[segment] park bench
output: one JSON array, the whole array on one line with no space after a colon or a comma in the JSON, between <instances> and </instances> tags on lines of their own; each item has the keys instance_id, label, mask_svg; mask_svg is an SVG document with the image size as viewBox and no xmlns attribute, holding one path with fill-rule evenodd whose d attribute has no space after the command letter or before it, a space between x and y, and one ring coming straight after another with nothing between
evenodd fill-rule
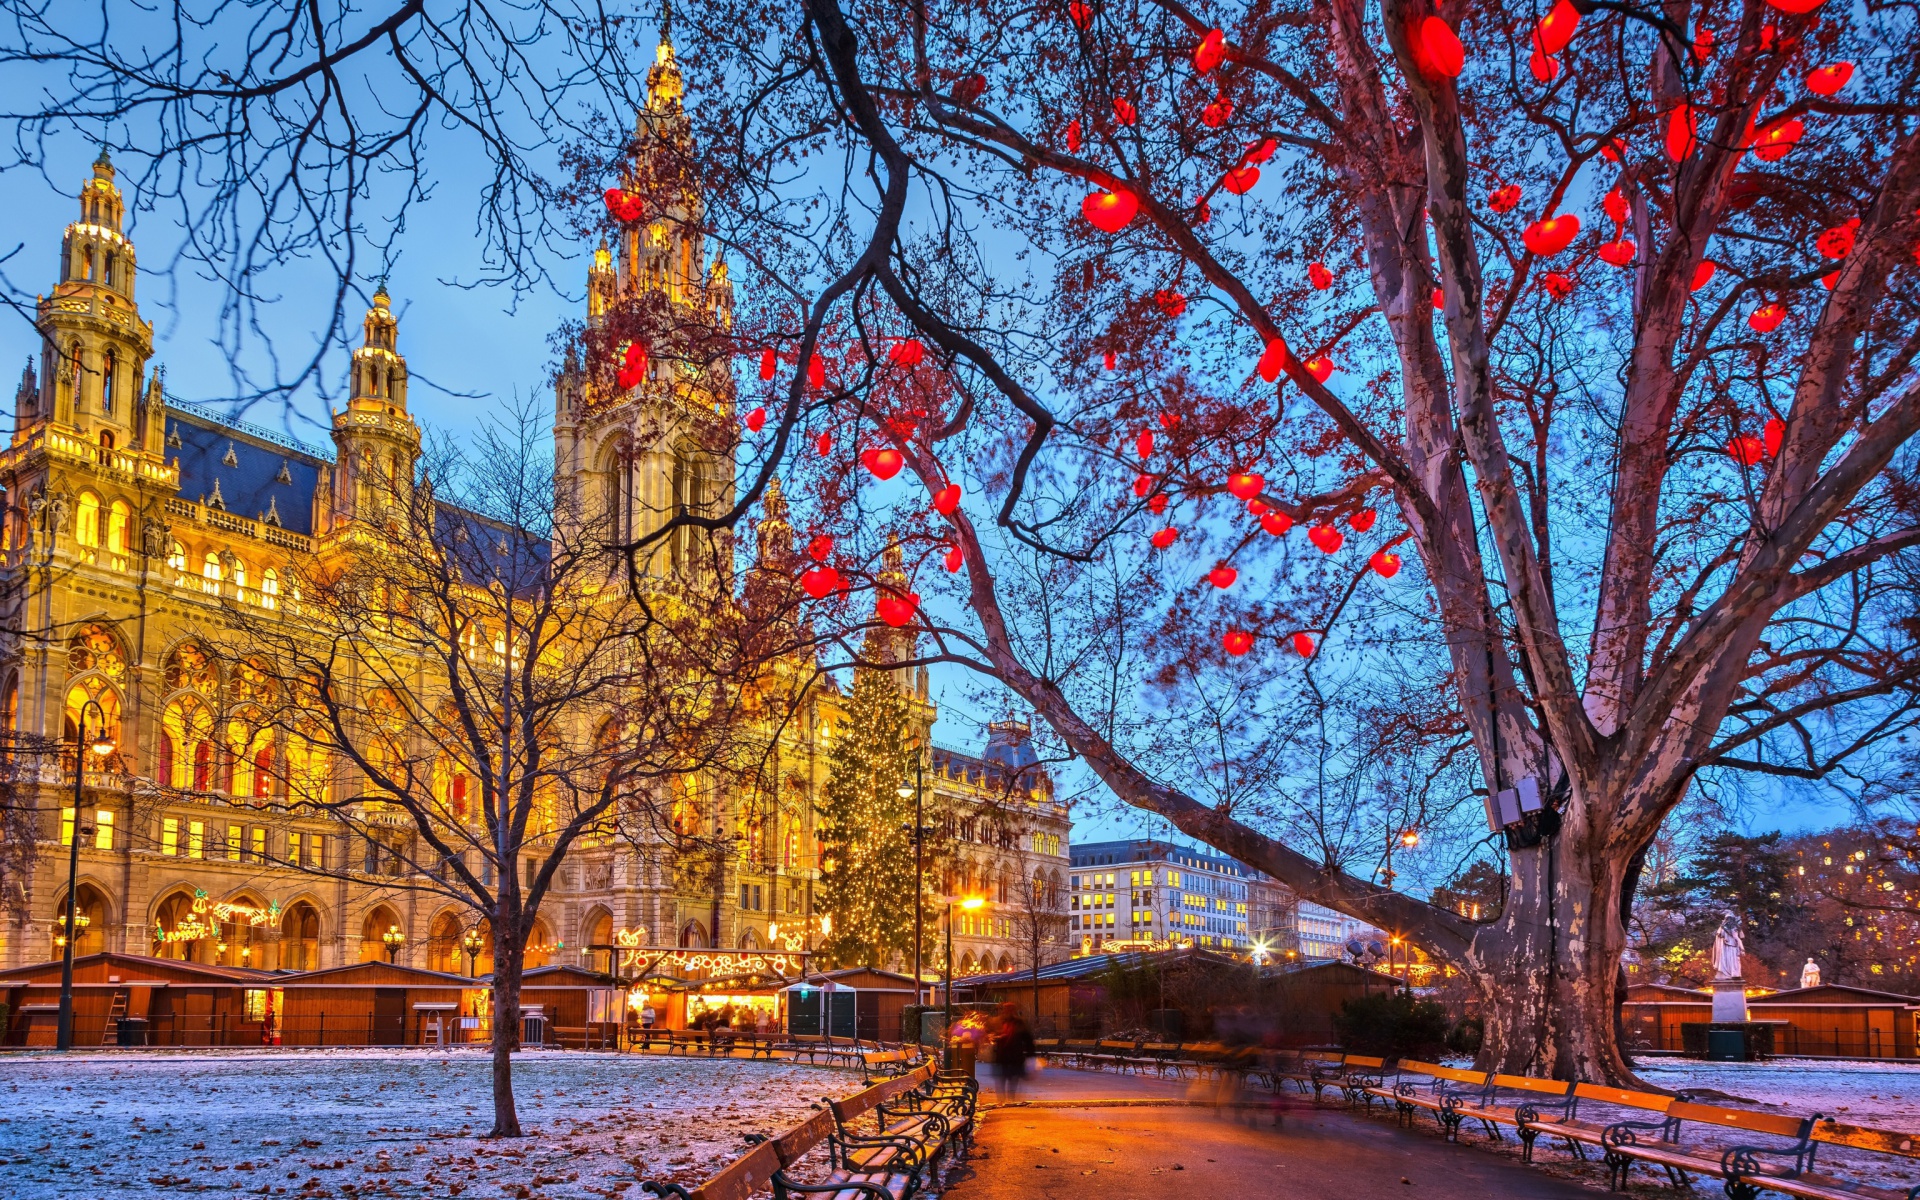
<instances>
[{"instance_id":1,"label":"park bench","mask_svg":"<svg viewBox=\"0 0 1920 1200\"><path fill-rule=\"evenodd\" d=\"M1480 1104L1463 1111L1463 1119L1479 1120L1491 1138L1501 1139L1500 1125L1508 1125L1515 1129L1523 1143L1523 1161L1531 1161L1532 1144L1539 1132L1535 1125L1547 1114L1562 1121L1570 1117L1576 1103L1575 1083L1517 1075L1495 1074Z\"/></svg>"},{"instance_id":2,"label":"park bench","mask_svg":"<svg viewBox=\"0 0 1920 1200\"><path fill-rule=\"evenodd\" d=\"M1336 1086L1348 1103L1364 1102L1370 1105L1372 1097L1369 1091L1383 1086L1386 1072L1386 1061L1383 1057L1348 1054L1340 1056L1339 1063L1324 1063L1314 1072L1310 1081L1317 1104L1323 1089Z\"/></svg>"},{"instance_id":3,"label":"park bench","mask_svg":"<svg viewBox=\"0 0 1920 1200\"><path fill-rule=\"evenodd\" d=\"M1675 1100L1660 1121L1619 1121L1607 1127L1604 1139L1612 1189L1623 1190L1633 1164L1640 1163L1661 1168L1678 1187L1689 1187L1689 1175L1721 1178L1731 1200L1751 1200L1761 1187L1772 1187L1775 1181L1760 1182L1767 1158L1775 1160L1774 1169L1787 1174L1798 1173L1806 1164L1811 1148L1812 1117L1793 1117ZM1743 1144L1756 1135L1779 1139L1772 1143L1725 1146L1717 1142L1686 1142L1682 1139L1711 1128L1740 1134Z\"/></svg>"},{"instance_id":4,"label":"park bench","mask_svg":"<svg viewBox=\"0 0 1920 1200\"><path fill-rule=\"evenodd\" d=\"M1091 1065L1097 1069L1099 1064L1096 1062L1089 1064L1089 1058L1097 1053L1098 1044L1097 1040L1067 1039L1061 1044L1060 1053L1076 1067Z\"/></svg>"},{"instance_id":5,"label":"park bench","mask_svg":"<svg viewBox=\"0 0 1920 1200\"><path fill-rule=\"evenodd\" d=\"M804 1058L810 1063L817 1064L820 1059L849 1066L858 1065L859 1056L866 1051L858 1041L845 1041L833 1042L820 1035L802 1035L789 1035L786 1041L777 1044L774 1048L787 1052L797 1058Z\"/></svg>"},{"instance_id":6,"label":"park bench","mask_svg":"<svg viewBox=\"0 0 1920 1200\"><path fill-rule=\"evenodd\" d=\"M1483 1072L1463 1070L1430 1063L1403 1060L1398 1067L1398 1075L1390 1089L1384 1082L1362 1089L1365 1095L1393 1101L1399 1123L1411 1127L1420 1109L1430 1111L1449 1140L1456 1140L1462 1119L1462 1110L1469 1102L1485 1107L1493 1088L1491 1076Z\"/></svg>"},{"instance_id":7,"label":"park bench","mask_svg":"<svg viewBox=\"0 0 1920 1200\"><path fill-rule=\"evenodd\" d=\"M1920 1185L1905 1189L1865 1184L1840 1178L1831 1167L1822 1173L1814 1170L1814 1151L1821 1145L1910 1158L1920 1158L1920 1135L1879 1130L1838 1123L1832 1119L1815 1118L1805 1158L1790 1173L1780 1164L1755 1163L1760 1169L1755 1172L1746 1171L1747 1162L1735 1160L1737 1179L1729 1183L1730 1194L1737 1188L1767 1189L1810 1200L1914 1200L1920 1193ZM1749 1200L1753 1192L1746 1192L1740 1200Z\"/></svg>"},{"instance_id":8,"label":"park bench","mask_svg":"<svg viewBox=\"0 0 1920 1200\"><path fill-rule=\"evenodd\" d=\"M1579 1114L1579 1103L1585 1101L1663 1116L1676 1098L1668 1095L1621 1089L1598 1084L1581 1083L1574 1086L1572 1100L1562 1115L1528 1121L1522 1131L1525 1161L1532 1161L1534 1138L1542 1134L1562 1139L1577 1157L1586 1159L1585 1147L1590 1145L1604 1150L1606 1130L1612 1122L1584 1117Z\"/></svg>"},{"instance_id":9,"label":"park bench","mask_svg":"<svg viewBox=\"0 0 1920 1200\"><path fill-rule=\"evenodd\" d=\"M860 1063L864 1082L868 1084L902 1075L913 1069L916 1056L903 1049L863 1051L860 1055Z\"/></svg>"},{"instance_id":10,"label":"park bench","mask_svg":"<svg viewBox=\"0 0 1920 1200\"><path fill-rule=\"evenodd\" d=\"M1171 1071L1177 1078L1184 1078L1188 1068L1178 1043L1158 1042L1144 1042L1138 1047L1139 1063L1142 1068L1150 1066L1163 1078Z\"/></svg>"},{"instance_id":11,"label":"park bench","mask_svg":"<svg viewBox=\"0 0 1920 1200\"><path fill-rule=\"evenodd\" d=\"M1303 1051L1291 1053L1279 1059L1270 1070L1275 1089L1279 1089L1281 1082L1291 1080L1302 1094L1312 1089L1316 1074L1329 1067L1337 1068L1343 1061L1344 1056L1338 1052L1318 1051Z\"/></svg>"},{"instance_id":12,"label":"park bench","mask_svg":"<svg viewBox=\"0 0 1920 1200\"><path fill-rule=\"evenodd\" d=\"M840 1160L863 1169L907 1169L920 1175L971 1120L971 1104L957 1094L925 1091L938 1083L935 1069L929 1063L896 1078L879 1083L843 1100L829 1102ZM872 1128L863 1132L858 1123L870 1118Z\"/></svg>"},{"instance_id":13,"label":"park bench","mask_svg":"<svg viewBox=\"0 0 1920 1200\"><path fill-rule=\"evenodd\" d=\"M928 1062L909 1076L920 1080L912 1086L891 1094L880 1104L881 1112L888 1118L907 1118L924 1113L937 1113L943 1118L950 1138L971 1144L979 1089L977 1081L969 1075L938 1072Z\"/></svg>"}]
</instances>

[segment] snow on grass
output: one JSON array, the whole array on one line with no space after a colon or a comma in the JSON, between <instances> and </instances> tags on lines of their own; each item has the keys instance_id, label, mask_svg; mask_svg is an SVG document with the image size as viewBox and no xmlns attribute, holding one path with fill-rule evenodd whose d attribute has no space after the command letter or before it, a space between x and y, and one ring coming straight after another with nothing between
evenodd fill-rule
<instances>
[{"instance_id":1,"label":"snow on grass","mask_svg":"<svg viewBox=\"0 0 1920 1200\"><path fill-rule=\"evenodd\" d=\"M491 1125L490 1063L484 1051L353 1051L108 1052L0 1058L0 1195L10 1200L81 1200L226 1190L306 1200L330 1197L537 1197L551 1200L642 1196L635 1184L644 1178L696 1184L745 1151L749 1134L775 1135L815 1112L823 1096L844 1096L860 1088L854 1072L782 1062L540 1051L516 1054L513 1078L524 1139L481 1139Z\"/></svg>"}]
</instances>

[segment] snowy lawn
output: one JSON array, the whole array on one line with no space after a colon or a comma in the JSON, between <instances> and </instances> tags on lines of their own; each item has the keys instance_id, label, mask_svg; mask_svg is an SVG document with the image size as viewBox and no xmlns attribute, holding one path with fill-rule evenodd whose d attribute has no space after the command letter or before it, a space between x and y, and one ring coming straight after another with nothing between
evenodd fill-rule
<instances>
[{"instance_id":1,"label":"snowy lawn","mask_svg":"<svg viewBox=\"0 0 1920 1200\"><path fill-rule=\"evenodd\" d=\"M1718 1063L1680 1059L1647 1059L1638 1064L1643 1080L1674 1091L1711 1090L1701 1101L1799 1116L1818 1113L1843 1123L1920 1135L1920 1063L1833 1062L1807 1059L1780 1058L1761 1063ZM1819 1170L1846 1178L1906 1189L1920 1183L1920 1160L1820 1146L1815 1160Z\"/></svg>"},{"instance_id":2,"label":"snowy lawn","mask_svg":"<svg viewBox=\"0 0 1920 1200\"><path fill-rule=\"evenodd\" d=\"M538 1051L516 1055L513 1077L525 1139L490 1141L477 1137L492 1125L489 1062L482 1051L356 1051L108 1052L0 1057L0 1196L8 1200L85 1200L219 1190L304 1199L330 1197L638 1197L641 1178L697 1183L748 1148L747 1134L777 1134L816 1111L823 1096L844 1096L860 1089L856 1072L784 1062Z\"/></svg>"}]
</instances>

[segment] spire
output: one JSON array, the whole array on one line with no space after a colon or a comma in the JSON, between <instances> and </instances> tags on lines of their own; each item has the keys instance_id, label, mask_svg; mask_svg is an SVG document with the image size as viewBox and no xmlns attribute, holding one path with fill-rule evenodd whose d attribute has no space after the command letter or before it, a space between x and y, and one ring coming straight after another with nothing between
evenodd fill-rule
<instances>
[{"instance_id":1,"label":"spire","mask_svg":"<svg viewBox=\"0 0 1920 1200\"><path fill-rule=\"evenodd\" d=\"M655 64L649 71L647 79L650 110L659 111L678 108L684 91L683 80L676 62L671 37L671 0L662 0L661 26Z\"/></svg>"},{"instance_id":2,"label":"spire","mask_svg":"<svg viewBox=\"0 0 1920 1200\"><path fill-rule=\"evenodd\" d=\"M756 557L761 564L778 567L793 555L793 532L788 519L788 508L777 476L769 478L763 499L764 516L756 530Z\"/></svg>"}]
</instances>

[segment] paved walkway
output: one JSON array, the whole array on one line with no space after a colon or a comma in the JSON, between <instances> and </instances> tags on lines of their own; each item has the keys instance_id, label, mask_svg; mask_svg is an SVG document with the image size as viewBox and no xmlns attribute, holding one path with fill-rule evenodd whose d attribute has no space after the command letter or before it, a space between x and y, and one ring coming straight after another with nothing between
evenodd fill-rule
<instances>
[{"instance_id":1,"label":"paved walkway","mask_svg":"<svg viewBox=\"0 0 1920 1200\"><path fill-rule=\"evenodd\" d=\"M982 1088L983 1119L974 1152L955 1175L942 1200L1196 1200L1254 1195L1266 1200L1416 1196L1458 1200L1592 1200L1592 1189L1470 1146L1449 1145L1436 1136L1399 1130L1390 1119L1351 1115L1333 1106L1314 1110L1305 1096L1283 1116L1279 1129L1265 1110L1219 1110L1189 1103L1187 1083L1091 1072L1052 1070L1028 1081L1018 1104L997 1104L990 1082Z\"/></svg>"}]
</instances>

